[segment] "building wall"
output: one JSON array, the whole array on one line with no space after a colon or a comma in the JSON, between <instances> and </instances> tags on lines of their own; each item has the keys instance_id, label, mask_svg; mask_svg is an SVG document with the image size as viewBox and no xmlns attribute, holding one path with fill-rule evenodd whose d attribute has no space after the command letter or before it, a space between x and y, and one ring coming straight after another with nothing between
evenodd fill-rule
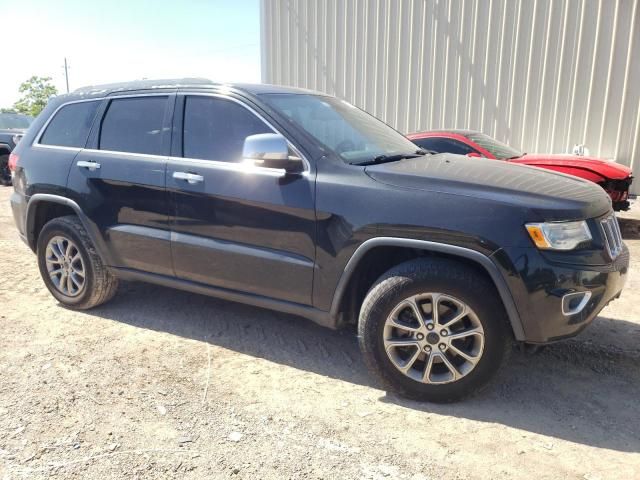
<instances>
[{"instance_id":1,"label":"building wall","mask_svg":"<svg viewBox=\"0 0 640 480\"><path fill-rule=\"evenodd\" d=\"M575 143L583 143L596 155L632 166L638 179L632 191L640 193L640 9L637 0L261 0L262 82L303 87L330 93L358 105L403 132L452 127L477 129L529 152L568 152Z\"/></svg>"}]
</instances>

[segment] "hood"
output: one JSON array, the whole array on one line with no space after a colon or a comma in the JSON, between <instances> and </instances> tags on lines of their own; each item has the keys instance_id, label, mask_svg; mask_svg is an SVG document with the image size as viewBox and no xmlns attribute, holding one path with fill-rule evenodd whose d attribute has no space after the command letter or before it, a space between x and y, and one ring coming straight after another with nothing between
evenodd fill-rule
<instances>
[{"instance_id":1,"label":"hood","mask_svg":"<svg viewBox=\"0 0 640 480\"><path fill-rule=\"evenodd\" d=\"M623 180L629 178L632 172L630 168L614 162L592 157L581 156L569 154L527 154L519 158L510 160L510 162L536 166L540 167L547 168L582 177L595 182L600 182L606 180Z\"/></svg>"},{"instance_id":2,"label":"hood","mask_svg":"<svg viewBox=\"0 0 640 480\"><path fill-rule=\"evenodd\" d=\"M610 199L602 188L591 182L565 174L506 162L448 154L436 154L366 167L366 172L372 179L385 184L403 188L416 189L437 193L479 198L516 206L531 210L539 220L566 220L590 218L602 215L611 209Z\"/></svg>"}]
</instances>

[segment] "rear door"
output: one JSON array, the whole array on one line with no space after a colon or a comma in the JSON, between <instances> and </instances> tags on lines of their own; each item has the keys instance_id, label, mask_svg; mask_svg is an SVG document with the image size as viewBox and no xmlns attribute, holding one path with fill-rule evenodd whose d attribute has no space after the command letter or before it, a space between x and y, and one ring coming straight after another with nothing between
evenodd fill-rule
<instances>
[{"instance_id":1,"label":"rear door","mask_svg":"<svg viewBox=\"0 0 640 480\"><path fill-rule=\"evenodd\" d=\"M96 223L104 238L112 260L113 266L166 275L173 275L170 251L170 235L168 221L168 201L165 180L166 168L170 143L170 126L175 94L142 94L109 98L104 101L91 133L87 147L80 152L71 167L68 184L77 196L76 200L87 215Z\"/></svg>"},{"instance_id":2,"label":"rear door","mask_svg":"<svg viewBox=\"0 0 640 480\"><path fill-rule=\"evenodd\" d=\"M179 95L176 103L175 130L177 137L167 171L167 183L170 194L172 231L172 250L175 273L179 278L223 288L310 305L315 253L315 209L314 191L315 175L307 161L304 174L285 176L283 170L249 167L241 162L243 140L251 134L270 133L276 131L248 105L238 99L220 95Z\"/></svg>"}]
</instances>

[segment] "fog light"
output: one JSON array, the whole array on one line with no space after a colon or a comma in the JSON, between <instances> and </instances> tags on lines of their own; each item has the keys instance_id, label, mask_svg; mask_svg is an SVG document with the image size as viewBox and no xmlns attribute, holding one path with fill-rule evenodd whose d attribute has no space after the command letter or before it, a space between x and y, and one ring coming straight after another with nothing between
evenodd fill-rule
<instances>
[{"instance_id":1,"label":"fog light","mask_svg":"<svg viewBox=\"0 0 640 480\"><path fill-rule=\"evenodd\" d=\"M562 311L563 315L568 316L574 315L580 313L584 309L588 302L591 297L591 292L587 291L585 292L576 292L567 294L562 297Z\"/></svg>"}]
</instances>

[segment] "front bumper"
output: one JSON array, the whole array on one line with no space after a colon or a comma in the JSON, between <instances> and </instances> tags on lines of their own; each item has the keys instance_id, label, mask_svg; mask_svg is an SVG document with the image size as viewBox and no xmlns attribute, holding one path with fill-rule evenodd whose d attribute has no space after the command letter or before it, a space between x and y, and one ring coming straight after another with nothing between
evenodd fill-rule
<instances>
[{"instance_id":1,"label":"front bumper","mask_svg":"<svg viewBox=\"0 0 640 480\"><path fill-rule=\"evenodd\" d=\"M550 262L535 248L514 248L501 250L494 255L494 259L502 271L517 306L525 336L525 341L529 343L546 343L576 335L588 325L610 301L620 296L626 281L629 265L629 250L625 245L623 250L613 262L607 265L580 265ZM567 315L563 313L563 296L575 292L590 292L590 297L580 312Z\"/></svg>"}]
</instances>

